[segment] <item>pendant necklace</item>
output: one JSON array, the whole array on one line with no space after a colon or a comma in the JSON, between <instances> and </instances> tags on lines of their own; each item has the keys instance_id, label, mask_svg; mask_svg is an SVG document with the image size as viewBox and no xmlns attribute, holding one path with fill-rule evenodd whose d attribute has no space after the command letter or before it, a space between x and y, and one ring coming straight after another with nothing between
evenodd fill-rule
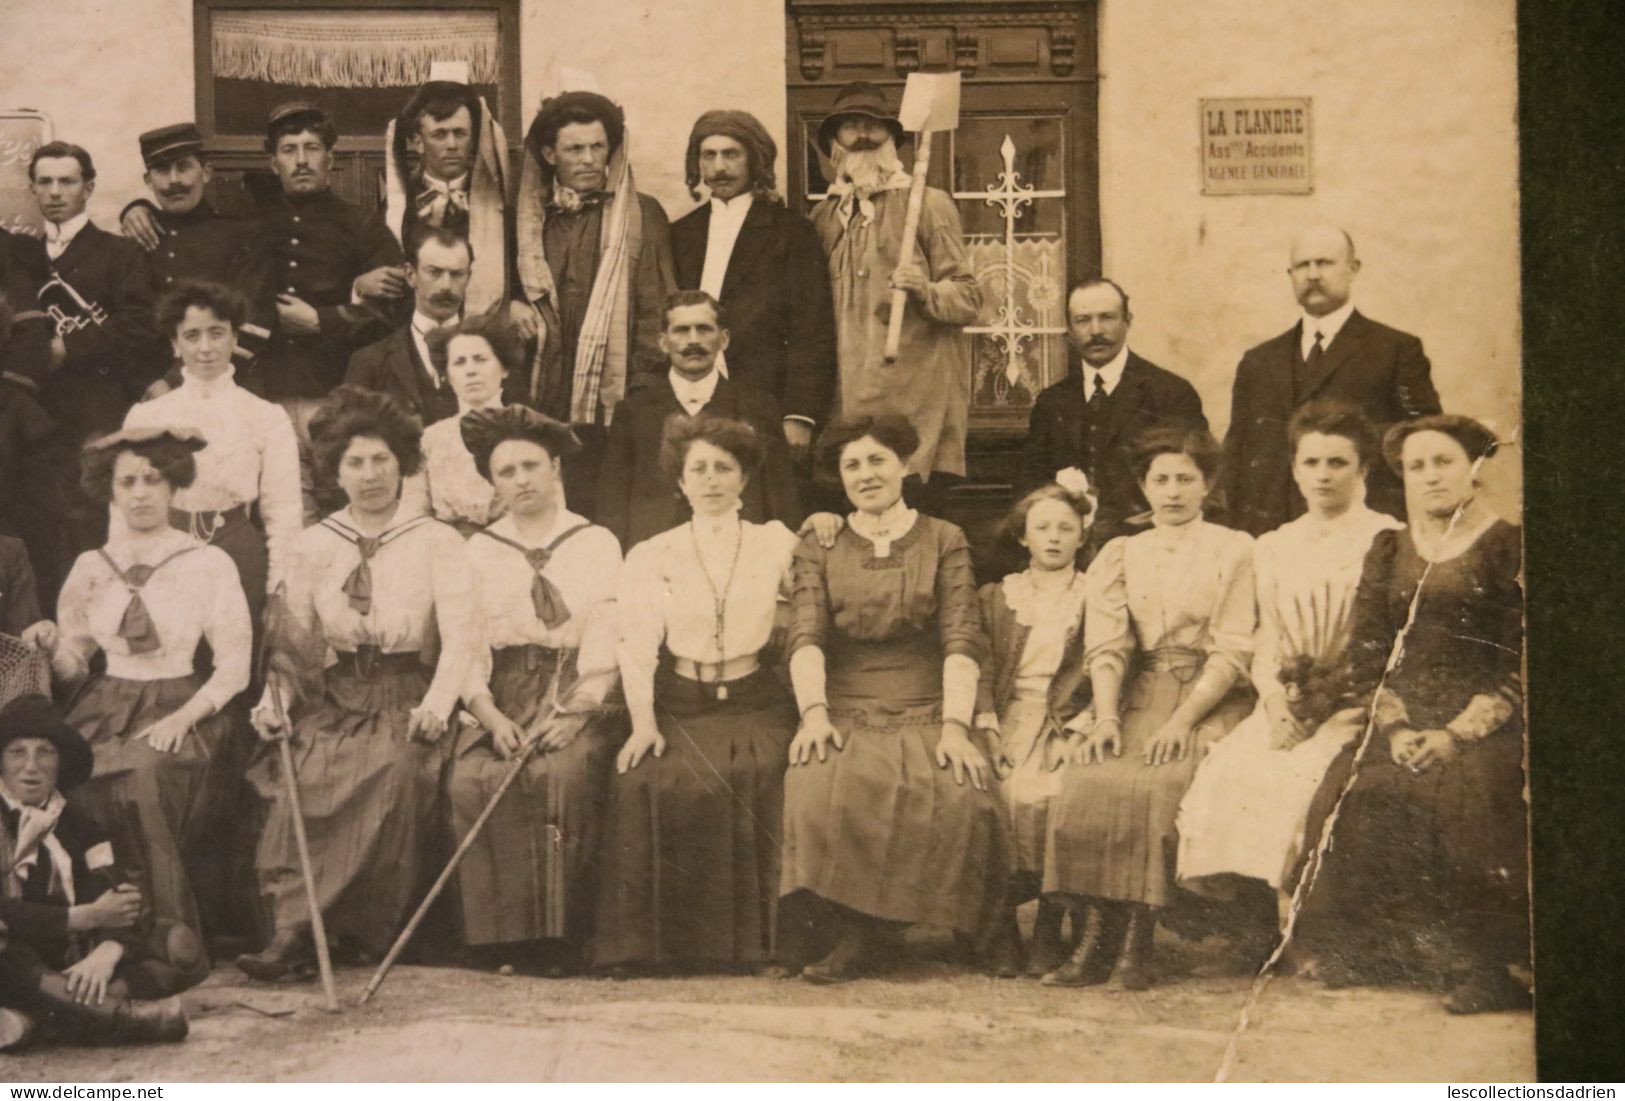
<instances>
[{"instance_id":1,"label":"pendant necklace","mask_svg":"<svg viewBox=\"0 0 1625 1101\"><path fill-rule=\"evenodd\" d=\"M725 640L725 613L727 596L732 584L743 541L743 522L736 523L736 536L734 549L727 576L720 592L707 567L697 537L696 524L691 521L690 526L691 540L701 572L712 594L714 606L714 638L718 656L718 681L716 691L716 700L728 700L727 686L721 682L723 669L726 661Z\"/></svg>"}]
</instances>

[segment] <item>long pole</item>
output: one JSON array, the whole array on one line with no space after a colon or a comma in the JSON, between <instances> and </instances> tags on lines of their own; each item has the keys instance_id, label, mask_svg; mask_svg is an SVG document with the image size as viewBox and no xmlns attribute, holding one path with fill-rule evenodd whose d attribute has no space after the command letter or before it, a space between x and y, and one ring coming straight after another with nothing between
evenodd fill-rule
<instances>
[{"instance_id":1,"label":"long pole","mask_svg":"<svg viewBox=\"0 0 1625 1101\"><path fill-rule=\"evenodd\" d=\"M280 758L291 809L297 850L308 901L312 934L324 996L324 1009L337 1014L340 1010L336 992L324 922L318 898L290 744L292 732L276 680L268 677L273 701L284 735L278 739Z\"/></svg>"},{"instance_id":2,"label":"long pole","mask_svg":"<svg viewBox=\"0 0 1625 1101\"><path fill-rule=\"evenodd\" d=\"M928 130L919 135L919 143L912 174L899 253L898 266L903 267L912 263L931 153L932 132ZM884 353L885 363L895 363L899 355L902 324L909 292L897 288L893 292Z\"/></svg>"},{"instance_id":3,"label":"long pole","mask_svg":"<svg viewBox=\"0 0 1625 1101\"><path fill-rule=\"evenodd\" d=\"M462 859L473 844L502 799L540 746L542 727L538 725L496 790L459 845L421 903L395 941L359 997L358 1004L364 1005L378 989L435 901L451 879Z\"/></svg>"}]
</instances>

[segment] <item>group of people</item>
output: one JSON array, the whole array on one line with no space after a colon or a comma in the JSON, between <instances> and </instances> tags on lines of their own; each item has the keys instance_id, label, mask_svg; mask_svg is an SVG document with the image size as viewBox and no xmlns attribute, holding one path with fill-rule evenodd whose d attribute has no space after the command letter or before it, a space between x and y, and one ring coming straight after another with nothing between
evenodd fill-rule
<instances>
[{"instance_id":1,"label":"group of people","mask_svg":"<svg viewBox=\"0 0 1625 1101\"><path fill-rule=\"evenodd\" d=\"M63 142L39 147L29 169L47 226L43 241L0 236L0 388L7 501L0 611L11 685L34 659L48 664L54 699L16 689L0 716L0 1048L46 1035L106 1042L184 1037L179 1001L233 938L252 940L235 964L257 981L307 973L317 950L297 835L308 838L315 904L339 959L381 958L454 846L463 851L444 919L415 945L421 956L556 974L723 968L837 983L880 969L913 924L949 929L991 973L1065 986L1154 983L1156 928L1228 936L1253 967L1289 934L1296 963L1332 986L1432 976L1456 1013L1520 1006L1527 931L1522 765L1520 536L1476 492L1495 437L1474 420L1441 412L1420 342L1353 310L1354 244L1340 229L1310 228L1294 242L1289 272L1304 319L1241 360L1227 439L1214 441L1193 386L1128 350L1129 294L1108 279L1079 282L1065 303L1074 369L1037 398L1007 532L1027 567L981 587L966 534L942 516L964 461L971 324L982 307L951 196L926 190L914 260L898 263L909 179L898 157L906 136L879 88L849 85L818 132L833 183L809 222L775 200L775 143L749 113L707 111L688 144L688 184L708 201L674 224L633 183L622 111L599 94L567 93L542 104L512 182L501 126L467 85L430 82L390 125L387 208L364 215L327 188L336 131L318 104L282 104L267 119L274 184L242 218L214 211L201 133L186 123L141 136L155 202L129 205L120 238L87 222L91 157ZM894 289L908 295L900 358L884 364L885 309ZM1039 901L1025 944L1016 911Z\"/></svg>"}]
</instances>

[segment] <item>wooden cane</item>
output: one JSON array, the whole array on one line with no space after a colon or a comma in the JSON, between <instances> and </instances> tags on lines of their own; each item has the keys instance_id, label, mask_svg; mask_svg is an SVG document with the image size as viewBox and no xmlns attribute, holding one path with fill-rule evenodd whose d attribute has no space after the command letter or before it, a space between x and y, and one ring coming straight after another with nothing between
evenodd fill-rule
<instances>
[{"instance_id":1,"label":"wooden cane","mask_svg":"<svg viewBox=\"0 0 1625 1101\"><path fill-rule=\"evenodd\" d=\"M906 210L898 261L898 268L906 267L913 259L931 153L932 132L928 130L919 135L919 144L914 163ZM899 288L893 291L883 360L888 364L895 363L899 355L902 324L908 296L907 290Z\"/></svg>"},{"instance_id":2,"label":"wooden cane","mask_svg":"<svg viewBox=\"0 0 1625 1101\"><path fill-rule=\"evenodd\" d=\"M268 678L272 700L285 736L278 739L280 758L291 808L296 844L309 906L311 929L323 991L325 1009L336 1014L341 1009L337 998L325 927L317 893L290 744L292 730L282 702L281 694L274 678Z\"/></svg>"},{"instance_id":3,"label":"wooden cane","mask_svg":"<svg viewBox=\"0 0 1625 1101\"><path fill-rule=\"evenodd\" d=\"M486 805L478 816L423 900L389 950L358 999L358 1005L364 1005L378 989L439 895L449 882L460 862L475 841L502 799L541 744L543 723L539 721L533 726L534 732Z\"/></svg>"}]
</instances>

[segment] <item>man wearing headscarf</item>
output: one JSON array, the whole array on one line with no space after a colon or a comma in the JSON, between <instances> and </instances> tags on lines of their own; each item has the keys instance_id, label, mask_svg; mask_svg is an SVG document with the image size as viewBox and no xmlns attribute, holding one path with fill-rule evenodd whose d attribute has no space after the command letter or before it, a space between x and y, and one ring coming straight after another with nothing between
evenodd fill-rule
<instances>
[{"instance_id":1,"label":"man wearing headscarf","mask_svg":"<svg viewBox=\"0 0 1625 1101\"><path fill-rule=\"evenodd\" d=\"M708 200L672 225L671 237L678 286L684 290L703 290L722 302L728 314L731 341L718 367L732 381L753 386L774 399L783 414L784 436L798 459L807 452L815 428L830 419L835 393L835 321L824 252L811 222L786 208L775 187L776 144L757 118L740 110L712 110L700 115L691 132L686 159L686 181L695 199L706 189Z\"/></svg>"},{"instance_id":2,"label":"man wearing headscarf","mask_svg":"<svg viewBox=\"0 0 1625 1101\"><path fill-rule=\"evenodd\" d=\"M584 448L580 460L566 470L566 490L573 507L591 513L595 476L608 425L625 392L629 374L661 363L662 302L675 287L667 217L656 199L636 191L629 159L628 138L623 111L606 97L591 92L569 92L545 101L528 131L516 212L518 273L526 300L540 311L546 331L524 395L527 403L575 428Z\"/></svg>"},{"instance_id":3,"label":"man wearing headscarf","mask_svg":"<svg viewBox=\"0 0 1625 1101\"><path fill-rule=\"evenodd\" d=\"M956 479L964 475L971 364L969 339L960 329L978 320L983 296L964 245L961 221L952 196L936 188L924 189L914 256L906 266L899 263L910 182L897 153L905 132L879 86L856 81L838 91L833 111L818 128L818 144L834 168L827 195L811 215L827 255L836 311L841 415L896 413L907 417L920 434L920 445L910 461L910 480L929 484L928 499L919 486L910 493L928 512L940 507L945 488L941 474ZM888 365L883 359L893 290L908 292L897 361Z\"/></svg>"}]
</instances>

